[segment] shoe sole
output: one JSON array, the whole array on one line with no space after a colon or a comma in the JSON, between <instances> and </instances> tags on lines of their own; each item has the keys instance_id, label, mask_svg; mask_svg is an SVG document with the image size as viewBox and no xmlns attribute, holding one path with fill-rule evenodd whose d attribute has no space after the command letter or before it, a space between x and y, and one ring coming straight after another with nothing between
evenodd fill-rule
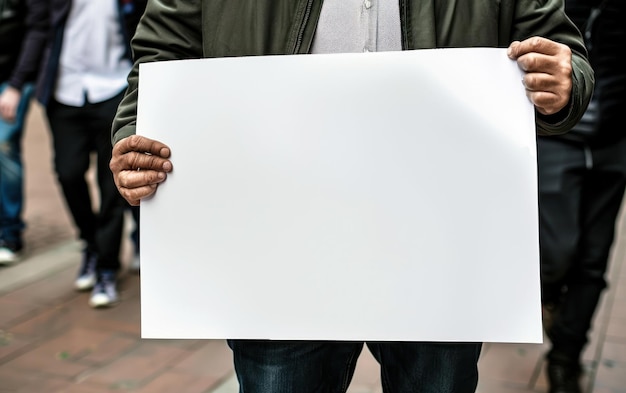
<instances>
[{"instance_id":1,"label":"shoe sole","mask_svg":"<svg viewBox=\"0 0 626 393\"><path fill-rule=\"evenodd\" d=\"M119 301L112 302L106 303L95 303L90 301L89 304L91 308L96 309L104 309L113 307L119 303Z\"/></svg>"},{"instance_id":2,"label":"shoe sole","mask_svg":"<svg viewBox=\"0 0 626 393\"><path fill-rule=\"evenodd\" d=\"M78 291L85 291L93 289L96 283L96 279L95 277L91 280L86 280L83 282L79 281L81 280L76 280L74 284L75 289Z\"/></svg>"},{"instance_id":3,"label":"shoe sole","mask_svg":"<svg viewBox=\"0 0 626 393\"><path fill-rule=\"evenodd\" d=\"M95 300L92 296L89 301L89 305L93 308L106 308L111 307L117 304L121 300L117 299L113 300L113 301L106 299L96 298Z\"/></svg>"},{"instance_id":4,"label":"shoe sole","mask_svg":"<svg viewBox=\"0 0 626 393\"><path fill-rule=\"evenodd\" d=\"M89 303L90 306L95 309L103 308L107 308L112 307L119 303L119 300L118 300L111 302L95 302L90 300Z\"/></svg>"}]
</instances>

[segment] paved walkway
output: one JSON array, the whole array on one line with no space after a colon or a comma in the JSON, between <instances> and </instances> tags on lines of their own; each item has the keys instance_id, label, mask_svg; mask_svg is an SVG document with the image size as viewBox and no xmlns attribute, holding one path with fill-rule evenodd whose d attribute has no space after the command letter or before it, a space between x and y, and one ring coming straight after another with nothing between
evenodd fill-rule
<instances>
[{"instance_id":1,"label":"paved walkway","mask_svg":"<svg viewBox=\"0 0 626 393\"><path fill-rule=\"evenodd\" d=\"M39 108L35 106L30 117L24 144L27 182L27 203L25 216L29 226L25 234L26 248L23 261L13 266L0 268L0 393L92 393L115 392L166 393L237 393L237 384L233 374L230 352L222 340L143 340L139 338L139 276L124 273L120 286L123 301L119 306L106 310L94 310L87 307L88 293L76 293L71 286L80 258L80 250L52 172L49 139ZM592 340L585 353L585 393L626 393L626 269L622 269L626 251L626 218L621 218L609 276L611 286L604 296L592 334ZM547 392L542 357L548 345L485 344L480 363L481 377L478 393ZM381 393L378 367L366 350L361 357L349 393ZM125 264L130 260L130 242L126 242L123 249Z\"/></svg>"}]
</instances>

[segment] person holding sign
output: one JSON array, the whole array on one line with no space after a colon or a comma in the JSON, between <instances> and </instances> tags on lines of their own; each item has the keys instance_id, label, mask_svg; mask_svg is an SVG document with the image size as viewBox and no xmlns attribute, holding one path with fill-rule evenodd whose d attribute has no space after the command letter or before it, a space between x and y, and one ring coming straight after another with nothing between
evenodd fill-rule
<instances>
[{"instance_id":1,"label":"person holding sign","mask_svg":"<svg viewBox=\"0 0 626 393\"><path fill-rule=\"evenodd\" d=\"M262 55L386 51L437 48L486 47L508 48L508 55L525 73L522 81L529 99L536 107L537 134L548 135L565 133L580 119L591 96L594 80L580 33L566 15L562 0L505 0L498 2L439 0L347 0L268 0L194 1L154 0L149 2L132 43L137 60L129 77L129 87L119 107L112 129L113 152L110 166L119 192L132 205L139 205L142 199L152 196L173 168L169 148L165 143L136 135L136 114L140 63L165 60ZM357 341L293 341L229 340L241 392L346 392L364 343ZM366 342L368 347L381 366L383 388L385 392L469 393L476 391L481 343L393 342Z\"/></svg>"}]
</instances>

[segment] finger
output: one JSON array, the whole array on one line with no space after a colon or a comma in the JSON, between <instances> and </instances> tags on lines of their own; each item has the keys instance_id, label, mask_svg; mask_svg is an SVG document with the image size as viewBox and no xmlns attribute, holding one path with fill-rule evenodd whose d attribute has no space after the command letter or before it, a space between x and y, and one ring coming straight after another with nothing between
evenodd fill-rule
<instances>
[{"instance_id":1,"label":"finger","mask_svg":"<svg viewBox=\"0 0 626 393\"><path fill-rule=\"evenodd\" d=\"M558 79L553 76L549 74L545 73L533 72L535 73L526 73L523 77L522 81L526 89L533 91L550 91L556 93L561 89L561 84Z\"/></svg>"},{"instance_id":2,"label":"finger","mask_svg":"<svg viewBox=\"0 0 626 393\"><path fill-rule=\"evenodd\" d=\"M530 72L549 72L550 70L555 68L555 60L551 56L547 56L539 53L532 52L523 55L517 58L517 62L519 66L523 71Z\"/></svg>"},{"instance_id":3,"label":"finger","mask_svg":"<svg viewBox=\"0 0 626 393\"><path fill-rule=\"evenodd\" d=\"M539 83L536 87L530 84L526 88L526 94L530 100L540 113L547 115L551 115L556 113L565 107L568 103L570 94L568 90L557 84L550 84L546 82L547 87L538 87L543 83Z\"/></svg>"},{"instance_id":4,"label":"finger","mask_svg":"<svg viewBox=\"0 0 626 393\"><path fill-rule=\"evenodd\" d=\"M172 165L170 161L159 156L153 155L147 153L129 152L120 157L122 164L122 170L152 170L166 172L171 172L172 168Z\"/></svg>"},{"instance_id":5,"label":"finger","mask_svg":"<svg viewBox=\"0 0 626 393\"><path fill-rule=\"evenodd\" d=\"M164 172L154 171L149 170L147 171L122 171L114 176L115 182L119 192L131 205L138 205L142 199L154 194L158 185L165 180L167 176Z\"/></svg>"},{"instance_id":6,"label":"finger","mask_svg":"<svg viewBox=\"0 0 626 393\"><path fill-rule=\"evenodd\" d=\"M172 169L172 164L167 158L170 154L170 148L160 142L154 141L144 137L136 136L132 136L119 141L114 145L110 162L110 169L115 174L121 171L127 170L148 169L159 171L170 172ZM151 153L156 152L156 154Z\"/></svg>"},{"instance_id":7,"label":"finger","mask_svg":"<svg viewBox=\"0 0 626 393\"><path fill-rule=\"evenodd\" d=\"M123 155L113 155L108 166L113 173L115 175L123 171L134 171L141 170L145 171L148 170L167 173L172 171L173 167L171 162L169 160L147 154L131 152Z\"/></svg>"},{"instance_id":8,"label":"finger","mask_svg":"<svg viewBox=\"0 0 626 393\"><path fill-rule=\"evenodd\" d=\"M535 72L531 73L526 73L523 78L523 83L527 92L527 95L531 101L537 108L540 113L547 115L553 114L557 112L567 105L571 93L572 85L571 77L562 76L562 77L552 75L547 73Z\"/></svg>"},{"instance_id":9,"label":"finger","mask_svg":"<svg viewBox=\"0 0 626 393\"><path fill-rule=\"evenodd\" d=\"M568 48L567 46L542 37L532 37L522 41L515 41L510 44L507 51L508 56L513 59L516 59L526 54L534 52L549 55L555 55Z\"/></svg>"},{"instance_id":10,"label":"finger","mask_svg":"<svg viewBox=\"0 0 626 393\"><path fill-rule=\"evenodd\" d=\"M527 90L526 94L529 99L533 104L536 107L537 111L545 115L551 115L556 113L564 107L567 103L567 99L560 95L553 92L545 91L535 91Z\"/></svg>"},{"instance_id":11,"label":"finger","mask_svg":"<svg viewBox=\"0 0 626 393\"><path fill-rule=\"evenodd\" d=\"M119 173L117 177L117 182L118 188L134 189L143 187L147 185L155 185L161 183L166 180L167 176L164 172L151 170L142 170L138 171L136 170L130 171L126 170Z\"/></svg>"},{"instance_id":12,"label":"finger","mask_svg":"<svg viewBox=\"0 0 626 393\"><path fill-rule=\"evenodd\" d=\"M136 206L140 205L140 201L152 195L156 192L157 188L157 184L149 185L137 188L126 188L122 187L118 189L123 198L132 206Z\"/></svg>"},{"instance_id":13,"label":"finger","mask_svg":"<svg viewBox=\"0 0 626 393\"><path fill-rule=\"evenodd\" d=\"M139 152L146 153L164 158L168 158L170 155L170 150L168 146L160 142L138 135L132 135L119 141L113 146L113 154L125 154L131 152Z\"/></svg>"},{"instance_id":14,"label":"finger","mask_svg":"<svg viewBox=\"0 0 626 393\"><path fill-rule=\"evenodd\" d=\"M535 53L529 53L518 58L517 63L522 70L526 72L531 72L546 73L561 79L570 79L572 71L571 56L563 55L565 56L551 56Z\"/></svg>"}]
</instances>

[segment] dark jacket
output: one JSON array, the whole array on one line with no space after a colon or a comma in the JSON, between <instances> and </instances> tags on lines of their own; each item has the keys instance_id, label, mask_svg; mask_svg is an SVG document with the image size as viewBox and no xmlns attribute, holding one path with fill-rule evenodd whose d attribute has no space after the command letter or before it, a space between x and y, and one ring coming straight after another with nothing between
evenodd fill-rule
<instances>
[{"instance_id":1,"label":"dark jacket","mask_svg":"<svg viewBox=\"0 0 626 393\"><path fill-rule=\"evenodd\" d=\"M53 94L56 82L61 51L62 47L64 30L67 18L72 4L71 0L47 0L50 4L50 28L45 49L42 69L38 79L36 96L39 102L45 106L49 101ZM134 33L139 20L144 11L147 0L117 0L118 2L120 28L126 40L127 50L126 56L132 60L132 53L130 45L130 40Z\"/></svg>"},{"instance_id":2,"label":"dark jacket","mask_svg":"<svg viewBox=\"0 0 626 393\"><path fill-rule=\"evenodd\" d=\"M148 5L133 41L133 47L137 60L129 78L129 89L119 108L113 127L113 142L135 133L138 75L138 64L144 62L191 58L258 55L309 53L322 6L322 0L186 0L152 0ZM506 47L514 40L521 40L538 35L569 45L573 52L573 89L570 104L559 113L551 116L537 115L538 133L555 134L566 132L578 121L589 101L593 87L593 73L586 59L586 52L580 33L565 14L562 0L399 0L403 49L415 49L445 47Z\"/></svg>"},{"instance_id":3,"label":"dark jacket","mask_svg":"<svg viewBox=\"0 0 626 393\"><path fill-rule=\"evenodd\" d=\"M35 80L40 63L41 55L48 31L48 0L0 0L0 83L8 82L10 86L20 90L25 83Z\"/></svg>"},{"instance_id":4,"label":"dark jacket","mask_svg":"<svg viewBox=\"0 0 626 393\"><path fill-rule=\"evenodd\" d=\"M622 60L622 54L626 37L626 0L566 0L566 12L584 34L590 62L595 73L596 83L592 101L585 115L578 124L574 126L571 132L561 138L567 140L582 142L594 147L599 147L614 143L626 137L626 131L622 123L622 116L626 109L626 68Z\"/></svg>"}]
</instances>

